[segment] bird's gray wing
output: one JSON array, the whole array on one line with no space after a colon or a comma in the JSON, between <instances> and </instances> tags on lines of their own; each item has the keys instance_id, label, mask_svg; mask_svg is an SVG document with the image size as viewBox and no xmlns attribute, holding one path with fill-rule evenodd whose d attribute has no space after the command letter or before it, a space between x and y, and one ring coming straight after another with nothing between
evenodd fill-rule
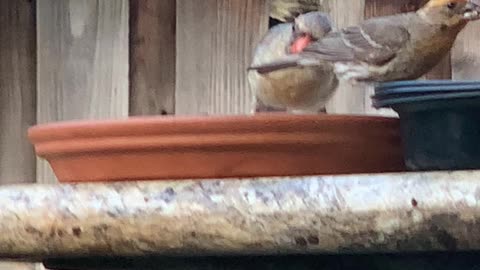
<instances>
[{"instance_id":1,"label":"bird's gray wing","mask_svg":"<svg viewBox=\"0 0 480 270\"><path fill-rule=\"evenodd\" d=\"M358 61L376 65L382 65L388 62L395 57L397 53L410 40L410 35L407 29L403 24L396 22L390 18L378 18L366 21L360 25L345 28L338 32L332 33L328 35L319 41L313 43L306 48L303 54L329 61Z\"/></svg>"}]
</instances>

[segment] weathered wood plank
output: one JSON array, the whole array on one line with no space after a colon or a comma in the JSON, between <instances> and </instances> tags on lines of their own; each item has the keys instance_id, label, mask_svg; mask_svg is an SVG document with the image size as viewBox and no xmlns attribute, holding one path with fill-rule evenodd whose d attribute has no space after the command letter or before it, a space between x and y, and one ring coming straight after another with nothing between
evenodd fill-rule
<instances>
[{"instance_id":1,"label":"weathered wood plank","mask_svg":"<svg viewBox=\"0 0 480 270\"><path fill-rule=\"evenodd\" d=\"M35 57L36 53L35 6L32 1L22 0L13 1L5 0L0 0L0 130L0 184L6 184L34 182L36 173L36 160L33 148L27 138L27 129L36 122L36 62ZM35 265L26 263L0 262L0 270L29 270L34 269Z\"/></svg>"},{"instance_id":2,"label":"weathered wood plank","mask_svg":"<svg viewBox=\"0 0 480 270\"><path fill-rule=\"evenodd\" d=\"M128 1L72 0L59 1L51 0L37 1L38 85L38 106L37 115L39 123L77 119L98 119L124 117L128 116ZM45 162L41 161L37 169L37 182L51 182L54 177L49 167Z\"/></svg>"},{"instance_id":3,"label":"weathered wood plank","mask_svg":"<svg viewBox=\"0 0 480 270\"><path fill-rule=\"evenodd\" d=\"M130 115L149 115L174 114L175 98L175 51L176 0L138 0L136 1L130 1L130 100Z\"/></svg>"},{"instance_id":4,"label":"weathered wood plank","mask_svg":"<svg viewBox=\"0 0 480 270\"><path fill-rule=\"evenodd\" d=\"M21 0L16 1L0 0L0 130L0 184L4 184L35 181L35 173L36 161L32 146L27 139L27 129L36 122L36 100L35 93L36 89L35 60L36 51L35 38L35 6L31 1Z\"/></svg>"},{"instance_id":5,"label":"weathered wood plank","mask_svg":"<svg viewBox=\"0 0 480 270\"><path fill-rule=\"evenodd\" d=\"M467 26L467 27L459 36L452 52L452 67L453 79L460 80L460 79L479 80L480 78L480 22L474 22Z\"/></svg>"},{"instance_id":6,"label":"weathered wood plank","mask_svg":"<svg viewBox=\"0 0 480 270\"><path fill-rule=\"evenodd\" d=\"M246 69L250 63L254 47L268 28L268 13L266 0L203 0L200 7L199 2L190 0L177 0L177 43L176 102L175 110L177 114L237 114L250 112L253 105L253 96L247 83Z\"/></svg>"}]
</instances>

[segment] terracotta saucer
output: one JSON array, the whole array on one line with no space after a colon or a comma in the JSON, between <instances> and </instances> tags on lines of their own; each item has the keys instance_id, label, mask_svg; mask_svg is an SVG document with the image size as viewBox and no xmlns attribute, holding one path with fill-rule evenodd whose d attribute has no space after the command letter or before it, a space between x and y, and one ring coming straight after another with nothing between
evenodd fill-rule
<instances>
[{"instance_id":1,"label":"terracotta saucer","mask_svg":"<svg viewBox=\"0 0 480 270\"><path fill-rule=\"evenodd\" d=\"M372 173L401 171L405 170L401 145L398 119L362 116L312 115L261 114L253 116L207 116L203 117L177 116L144 117L110 121L83 121L54 123L32 127L29 131L29 139L34 144L37 155L48 160L60 182L105 181L145 180L274 176L290 176L328 174Z\"/></svg>"}]
</instances>

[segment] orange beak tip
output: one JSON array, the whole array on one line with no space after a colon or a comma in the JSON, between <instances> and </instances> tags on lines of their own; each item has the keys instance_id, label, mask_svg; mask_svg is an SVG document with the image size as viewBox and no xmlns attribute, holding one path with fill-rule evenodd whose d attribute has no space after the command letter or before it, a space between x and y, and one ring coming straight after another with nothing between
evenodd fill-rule
<instances>
[{"instance_id":1,"label":"orange beak tip","mask_svg":"<svg viewBox=\"0 0 480 270\"><path fill-rule=\"evenodd\" d=\"M294 41L290 48L290 53L295 54L302 52L311 42L311 38L309 36L305 36L299 38Z\"/></svg>"}]
</instances>

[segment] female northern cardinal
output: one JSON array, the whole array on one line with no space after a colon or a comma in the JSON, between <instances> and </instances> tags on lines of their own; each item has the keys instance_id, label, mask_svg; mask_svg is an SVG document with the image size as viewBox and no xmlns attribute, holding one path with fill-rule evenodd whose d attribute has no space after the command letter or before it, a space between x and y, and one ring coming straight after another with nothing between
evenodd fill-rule
<instances>
[{"instance_id":1,"label":"female northern cardinal","mask_svg":"<svg viewBox=\"0 0 480 270\"><path fill-rule=\"evenodd\" d=\"M285 23L274 26L259 43L254 53L252 65L257 67L253 70L249 70L248 79L257 101L263 105L277 109L284 109L291 113L317 113L325 108L326 103L338 85L338 81L333 71L333 67L329 62L316 61L315 65L298 66L291 68L286 68L273 71L268 68L269 64L275 61L291 61L297 59L301 51L313 42L320 40L327 34L332 31L332 24L327 14L320 12L310 12L299 16L291 23Z\"/></svg>"}]
</instances>

